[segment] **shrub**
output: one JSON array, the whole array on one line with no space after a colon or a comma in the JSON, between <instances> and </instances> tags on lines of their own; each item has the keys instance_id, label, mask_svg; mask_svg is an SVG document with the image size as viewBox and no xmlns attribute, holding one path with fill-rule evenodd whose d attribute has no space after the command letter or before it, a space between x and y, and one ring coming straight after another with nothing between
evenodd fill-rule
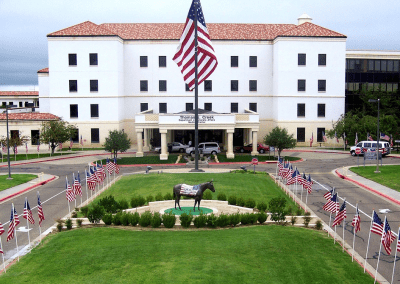
<instances>
[{"instance_id":1,"label":"shrub","mask_svg":"<svg viewBox=\"0 0 400 284\"><path fill-rule=\"evenodd\" d=\"M62 223L58 223L56 227L57 227L58 232L61 232L63 227L63 224Z\"/></svg>"},{"instance_id":2,"label":"shrub","mask_svg":"<svg viewBox=\"0 0 400 284\"><path fill-rule=\"evenodd\" d=\"M234 226L234 227L238 225L241 221L241 215L238 213L233 214L229 215L229 219L230 225Z\"/></svg>"},{"instance_id":3,"label":"shrub","mask_svg":"<svg viewBox=\"0 0 400 284\"><path fill-rule=\"evenodd\" d=\"M162 193L158 193L155 197L155 201L160 201L164 200L163 197Z\"/></svg>"},{"instance_id":4,"label":"shrub","mask_svg":"<svg viewBox=\"0 0 400 284\"><path fill-rule=\"evenodd\" d=\"M212 199L212 195L211 191L207 190L209 191L205 191L203 194L203 199L206 200L212 200L213 198Z\"/></svg>"},{"instance_id":5,"label":"shrub","mask_svg":"<svg viewBox=\"0 0 400 284\"><path fill-rule=\"evenodd\" d=\"M286 213L287 211L287 215L292 216L293 212L293 207L292 206L288 206Z\"/></svg>"},{"instance_id":6,"label":"shrub","mask_svg":"<svg viewBox=\"0 0 400 284\"><path fill-rule=\"evenodd\" d=\"M259 202L257 205L257 209L261 212L265 212L267 209L267 204L264 202Z\"/></svg>"},{"instance_id":7,"label":"shrub","mask_svg":"<svg viewBox=\"0 0 400 284\"><path fill-rule=\"evenodd\" d=\"M303 224L306 226L304 227L308 227L311 220L311 214L310 212L306 212L304 215L303 220Z\"/></svg>"},{"instance_id":8,"label":"shrub","mask_svg":"<svg viewBox=\"0 0 400 284\"><path fill-rule=\"evenodd\" d=\"M120 218L120 221L123 226L128 226L130 223L130 218L129 214L125 213L127 212L122 212L122 214Z\"/></svg>"},{"instance_id":9,"label":"shrub","mask_svg":"<svg viewBox=\"0 0 400 284\"><path fill-rule=\"evenodd\" d=\"M80 210L79 206L78 208L77 206L75 209L76 212L79 212Z\"/></svg>"},{"instance_id":10,"label":"shrub","mask_svg":"<svg viewBox=\"0 0 400 284\"><path fill-rule=\"evenodd\" d=\"M191 213L187 214L188 213L185 213L181 214L179 218L181 223L181 226L185 228L188 228L190 225L192 221L193 217L193 215Z\"/></svg>"},{"instance_id":11,"label":"shrub","mask_svg":"<svg viewBox=\"0 0 400 284\"><path fill-rule=\"evenodd\" d=\"M122 212L119 212L113 216L113 218L112 223L117 226L121 225L122 223Z\"/></svg>"},{"instance_id":12,"label":"shrub","mask_svg":"<svg viewBox=\"0 0 400 284\"><path fill-rule=\"evenodd\" d=\"M137 198L137 196L133 196L131 199L130 204L132 208L135 208L139 206L138 196Z\"/></svg>"},{"instance_id":13,"label":"shrub","mask_svg":"<svg viewBox=\"0 0 400 284\"><path fill-rule=\"evenodd\" d=\"M255 200L251 198L250 198L246 200L245 203L245 207L251 208L255 208L256 204Z\"/></svg>"},{"instance_id":14,"label":"shrub","mask_svg":"<svg viewBox=\"0 0 400 284\"><path fill-rule=\"evenodd\" d=\"M111 225L113 221L113 215L111 213L107 213L103 216L102 220L105 224L106 225Z\"/></svg>"},{"instance_id":15,"label":"shrub","mask_svg":"<svg viewBox=\"0 0 400 284\"><path fill-rule=\"evenodd\" d=\"M164 200L174 200L173 195L170 193L166 193L164 196Z\"/></svg>"},{"instance_id":16,"label":"shrub","mask_svg":"<svg viewBox=\"0 0 400 284\"><path fill-rule=\"evenodd\" d=\"M80 228L81 226L82 228L82 224L83 220L81 219L76 219L77 226Z\"/></svg>"},{"instance_id":17,"label":"shrub","mask_svg":"<svg viewBox=\"0 0 400 284\"><path fill-rule=\"evenodd\" d=\"M139 195L138 198L138 206L144 206L146 203L146 199L143 197Z\"/></svg>"},{"instance_id":18,"label":"shrub","mask_svg":"<svg viewBox=\"0 0 400 284\"><path fill-rule=\"evenodd\" d=\"M197 228L201 228L206 226L207 222L207 216L201 212L199 216L196 217L193 221L195 227Z\"/></svg>"},{"instance_id":19,"label":"shrub","mask_svg":"<svg viewBox=\"0 0 400 284\"><path fill-rule=\"evenodd\" d=\"M286 201L284 198L274 198L270 200L269 205L269 210L271 213L271 220L276 222L283 223L284 223L286 217L286 213L285 209Z\"/></svg>"},{"instance_id":20,"label":"shrub","mask_svg":"<svg viewBox=\"0 0 400 284\"><path fill-rule=\"evenodd\" d=\"M208 227L215 228L217 225L217 221L218 217L216 216L213 213L209 215L207 217L207 225Z\"/></svg>"},{"instance_id":21,"label":"shrub","mask_svg":"<svg viewBox=\"0 0 400 284\"><path fill-rule=\"evenodd\" d=\"M258 213L258 217L257 219L260 224L262 224L267 221L268 216L265 212L261 211L262 212Z\"/></svg>"},{"instance_id":22,"label":"shrub","mask_svg":"<svg viewBox=\"0 0 400 284\"><path fill-rule=\"evenodd\" d=\"M72 221L69 217L65 222L65 223L67 230L71 230L72 228Z\"/></svg>"},{"instance_id":23,"label":"shrub","mask_svg":"<svg viewBox=\"0 0 400 284\"><path fill-rule=\"evenodd\" d=\"M74 210L71 214L71 218L77 218L77 212L75 211Z\"/></svg>"},{"instance_id":24,"label":"shrub","mask_svg":"<svg viewBox=\"0 0 400 284\"><path fill-rule=\"evenodd\" d=\"M249 216L250 225L251 224L256 224L258 219L258 214L254 213L250 213Z\"/></svg>"},{"instance_id":25,"label":"shrub","mask_svg":"<svg viewBox=\"0 0 400 284\"><path fill-rule=\"evenodd\" d=\"M299 206L296 210L296 214L297 216L301 216L303 211Z\"/></svg>"},{"instance_id":26,"label":"shrub","mask_svg":"<svg viewBox=\"0 0 400 284\"><path fill-rule=\"evenodd\" d=\"M225 194L223 193L219 193L217 196L217 200L224 201L228 200L227 199Z\"/></svg>"},{"instance_id":27,"label":"shrub","mask_svg":"<svg viewBox=\"0 0 400 284\"><path fill-rule=\"evenodd\" d=\"M151 223L152 217L152 213L149 211L148 211L144 212L144 213L140 215L140 219L139 222L140 226L144 227L148 227Z\"/></svg>"},{"instance_id":28,"label":"shrub","mask_svg":"<svg viewBox=\"0 0 400 284\"><path fill-rule=\"evenodd\" d=\"M246 214L241 214L241 223L242 225L246 225L250 223L251 222L250 219L250 214L248 213L244 213Z\"/></svg>"},{"instance_id":29,"label":"shrub","mask_svg":"<svg viewBox=\"0 0 400 284\"><path fill-rule=\"evenodd\" d=\"M221 227L225 227L229 225L230 223L229 219L229 215L223 214L223 213L219 215L217 221L217 226Z\"/></svg>"},{"instance_id":30,"label":"shrub","mask_svg":"<svg viewBox=\"0 0 400 284\"><path fill-rule=\"evenodd\" d=\"M245 201L243 197L238 197L236 201L236 205L243 207L244 207L245 203Z\"/></svg>"},{"instance_id":31,"label":"shrub","mask_svg":"<svg viewBox=\"0 0 400 284\"><path fill-rule=\"evenodd\" d=\"M232 205L236 205L237 204L236 199L237 199L235 195L231 196L229 196L228 200L228 204Z\"/></svg>"},{"instance_id":32,"label":"shrub","mask_svg":"<svg viewBox=\"0 0 400 284\"><path fill-rule=\"evenodd\" d=\"M156 212L153 215L152 219L151 220L151 226L152 228L156 228L160 227L162 222L162 217L161 219L160 213Z\"/></svg>"},{"instance_id":33,"label":"shrub","mask_svg":"<svg viewBox=\"0 0 400 284\"><path fill-rule=\"evenodd\" d=\"M88 216L88 212L89 208L88 206L82 206L80 210L85 218Z\"/></svg>"},{"instance_id":34,"label":"shrub","mask_svg":"<svg viewBox=\"0 0 400 284\"><path fill-rule=\"evenodd\" d=\"M100 200L98 204L102 206L104 208L105 212L110 213L116 213L117 210L119 206L117 201L115 201L114 196L113 198L112 194L101 199Z\"/></svg>"},{"instance_id":35,"label":"shrub","mask_svg":"<svg viewBox=\"0 0 400 284\"><path fill-rule=\"evenodd\" d=\"M128 213L129 218L129 222L132 226L136 226L139 222L140 218L140 216L138 212L134 212L136 213L131 214L133 213Z\"/></svg>"},{"instance_id":36,"label":"shrub","mask_svg":"<svg viewBox=\"0 0 400 284\"><path fill-rule=\"evenodd\" d=\"M150 196L147 196L146 200L149 204L149 202L153 202L154 201L154 197L152 195L148 195Z\"/></svg>"},{"instance_id":37,"label":"shrub","mask_svg":"<svg viewBox=\"0 0 400 284\"><path fill-rule=\"evenodd\" d=\"M96 204L89 210L87 216L90 222L92 223L96 223L96 224L100 222L100 221L104 215L105 211L103 207L101 205L97 204Z\"/></svg>"},{"instance_id":38,"label":"shrub","mask_svg":"<svg viewBox=\"0 0 400 284\"><path fill-rule=\"evenodd\" d=\"M176 219L175 215L171 212L166 214L163 214L162 218L162 221L164 225L166 228L170 228L174 227L176 220Z\"/></svg>"},{"instance_id":39,"label":"shrub","mask_svg":"<svg viewBox=\"0 0 400 284\"><path fill-rule=\"evenodd\" d=\"M128 209L129 207L129 206L128 202L124 199L123 199L119 201L118 204L118 209L123 210Z\"/></svg>"},{"instance_id":40,"label":"shrub","mask_svg":"<svg viewBox=\"0 0 400 284\"><path fill-rule=\"evenodd\" d=\"M323 226L322 222L319 218L316 222L315 228L318 230L322 230Z\"/></svg>"},{"instance_id":41,"label":"shrub","mask_svg":"<svg viewBox=\"0 0 400 284\"><path fill-rule=\"evenodd\" d=\"M293 227L296 222L297 221L297 217L296 216L292 216L291 219L291 223Z\"/></svg>"}]
</instances>

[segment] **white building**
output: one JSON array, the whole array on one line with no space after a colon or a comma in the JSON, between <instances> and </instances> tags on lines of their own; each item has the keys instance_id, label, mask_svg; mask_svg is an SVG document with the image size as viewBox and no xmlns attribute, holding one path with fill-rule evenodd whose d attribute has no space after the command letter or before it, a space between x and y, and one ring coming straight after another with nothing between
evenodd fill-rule
<instances>
[{"instance_id":1,"label":"white building","mask_svg":"<svg viewBox=\"0 0 400 284\"><path fill-rule=\"evenodd\" d=\"M150 140L165 146L167 142L194 140L194 125L191 120L195 94L186 90L180 71L173 60L184 24L95 24L91 22L85 22L48 35L49 67L38 71L40 111L54 114L77 126L79 133L75 139L81 136L92 146L100 146L108 135L108 130L123 129L138 147L138 156L143 155L142 143L147 151ZM204 120L199 125L201 141L217 140L227 151L227 157L233 157L233 146L261 140L275 126L285 127L296 136L299 145L308 145L312 134L315 142L322 141L322 133L329 129L344 111L345 85L346 36L314 24L307 15L301 15L298 25L288 24L207 24L219 64L217 69L205 83L199 86L199 107L204 110L200 116ZM166 159L167 153L163 152L161 158Z\"/></svg>"}]
</instances>

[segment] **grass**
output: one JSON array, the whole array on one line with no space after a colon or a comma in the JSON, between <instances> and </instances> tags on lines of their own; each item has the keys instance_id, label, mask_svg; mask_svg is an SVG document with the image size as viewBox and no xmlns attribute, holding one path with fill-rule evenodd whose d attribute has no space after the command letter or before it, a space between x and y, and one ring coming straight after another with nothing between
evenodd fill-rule
<instances>
[{"instance_id":1,"label":"grass","mask_svg":"<svg viewBox=\"0 0 400 284\"><path fill-rule=\"evenodd\" d=\"M249 154L239 154L235 153L235 158L233 159L229 159L223 154L219 154L218 157L219 162L251 162L252 158L254 158L254 156L252 156ZM257 158L259 162L270 161L275 161L278 159L277 158L273 156L259 155L255 157ZM285 161L289 160L290 161L294 161L299 160L302 158L294 157L290 157L286 156L285 159Z\"/></svg>"},{"instance_id":2,"label":"grass","mask_svg":"<svg viewBox=\"0 0 400 284\"><path fill-rule=\"evenodd\" d=\"M50 157L50 153L39 153L39 157L37 153L35 154L17 154L16 156L16 160L14 154L10 153L10 161L19 161L35 159L47 157ZM70 154L72 154L67 152L62 154L60 152L56 152L58 153L51 154L51 157L58 156L65 156ZM7 155L4 155L3 158L3 162L7 162Z\"/></svg>"},{"instance_id":3,"label":"grass","mask_svg":"<svg viewBox=\"0 0 400 284\"><path fill-rule=\"evenodd\" d=\"M0 191L16 186L21 184L26 183L38 177L36 176L38 175L24 174L11 174L12 180L7 180L8 176L8 174L5 175L0 175Z\"/></svg>"},{"instance_id":4,"label":"grass","mask_svg":"<svg viewBox=\"0 0 400 284\"><path fill-rule=\"evenodd\" d=\"M368 274L364 274L361 267L350 260L350 256L342 252L340 245L335 245L321 232L302 228L275 226L255 226L224 230L146 231L137 231L108 228L90 228L68 231L50 236L40 245L1 275L0 283L328 283L373 283L373 279Z\"/></svg>"},{"instance_id":5,"label":"grass","mask_svg":"<svg viewBox=\"0 0 400 284\"><path fill-rule=\"evenodd\" d=\"M74 148L70 149L67 147L62 149L63 152L74 151L98 151L105 150L105 148L85 148L75 147L77 148L73 147Z\"/></svg>"},{"instance_id":6,"label":"grass","mask_svg":"<svg viewBox=\"0 0 400 284\"><path fill-rule=\"evenodd\" d=\"M376 169L376 165L372 166L360 167L354 167L350 168L352 172L359 174L359 175L371 180L400 192L400 180L398 177L400 169L400 165L383 166L378 168L382 172L378 174L374 173Z\"/></svg>"}]
</instances>

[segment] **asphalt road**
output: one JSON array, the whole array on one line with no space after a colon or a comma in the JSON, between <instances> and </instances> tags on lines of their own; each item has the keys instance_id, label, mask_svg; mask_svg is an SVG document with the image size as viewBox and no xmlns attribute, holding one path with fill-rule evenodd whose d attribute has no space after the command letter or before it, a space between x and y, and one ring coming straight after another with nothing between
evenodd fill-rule
<instances>
[{"instance_id":1,"label":"asphalt road","mask_svg":"<svg viewBox=\"0 0 400 284\"><path fill-rule=\"evenodd\" d=\"M80 171L82 181L88 162L106 157L102 155L87 157L16 166L12 166L12 172L38 173L43 172L60 177L49 183L0 204L0 221L3 225L10 219L11 204L13 202L19 215L23 213L24 200L27 196L32 209L36 206L36 192L39 191L46 220L42 224L42 232L54 225L56 219L61 218L68 213L68 207L65 195L65 175L72 183L72 173ZM382 209L389 209L387 216L393 231L397 232L400 222L400 206L338 177L331 172L334 169L357 164L357 158L342 154L320 153L289 152L284 155L301 157L306 160L296 164L300 172L311 173L312 178L328 188L335 187L340 197L345 198L348 203L359 204L359 209L370 216L375 208L383 222L385 214L378 212ZM330 215L321 208L326 201L322 195L327 191L319 186L314 186L313 193L308 196L308 206L324 221L329 224ZM370 219L361 214L361 231L357 233L355 245L356 250L361 256L365 257L368 239ZM379 271L387 280L391 281L394 257L395 245L392 243L392 254L390 257L382 250L379 266ZM372 233L368 257L368 262L375 268L379 251L380 237ZM355 212L355 208L347 205L347 217L345 225L345 241L351 245L353 236L351 222ZM6 233L1 237L6 260L16 253L16 246L15 239L6 243ZM30 231L30 237L31 241L40 235L36 207L32 212L36 223ZM18 245L20 250L28 244L27 233L17 231ZM145 170L145 165L141 167L121 168L121 174L127 174ZM275 173L275 165L264 164L256 166L256 170L264 170L271 173ZM383 159L383 164L400 164L400 159L387 157ZM239 169L240 164L235 165L227 165L209 166L213 168L220 168ZM160 171L171 166L153 166L153 171ZM395 283L400 282L400 268L395 273ZM18 227L26 226L26 220L20 216L21 223ZM337 226L337 233L342 236L343 226ZM83 203L86 199L86 190L83 185ZM8 168L0 168L0 172L5 172ZM80 198L76 204L80 205ZM399 268L399 262L395 265ZM7 231L8 225L4 229Z\"/></svg>"}]
</instances>

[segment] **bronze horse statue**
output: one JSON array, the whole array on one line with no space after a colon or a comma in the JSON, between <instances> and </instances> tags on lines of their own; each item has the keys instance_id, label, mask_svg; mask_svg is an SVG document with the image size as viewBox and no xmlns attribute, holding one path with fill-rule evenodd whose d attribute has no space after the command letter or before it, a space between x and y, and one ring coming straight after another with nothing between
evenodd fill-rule
<instances>
[{"instance_id":1,"label":"bronze horse statue","mask_svg":"<svg viewBox=\"0 0 400 284\"><path fill-rule=\"evenodd\" d=\"M210 182L208 182L197 185L192 186L184 184L178 184L173 187L173 194L175 201L175 210L176 208L177 203L178 205L180 210L182 210L179 203L180 201L181 196L185 196L190 197L195 199L194 208L194 212L197 203L198 207L198 208L200 212L200 203L203 196L203 194L206 189L210 189L213 192L215 192L213 181Z\"/></svg>"}]
</instances>

